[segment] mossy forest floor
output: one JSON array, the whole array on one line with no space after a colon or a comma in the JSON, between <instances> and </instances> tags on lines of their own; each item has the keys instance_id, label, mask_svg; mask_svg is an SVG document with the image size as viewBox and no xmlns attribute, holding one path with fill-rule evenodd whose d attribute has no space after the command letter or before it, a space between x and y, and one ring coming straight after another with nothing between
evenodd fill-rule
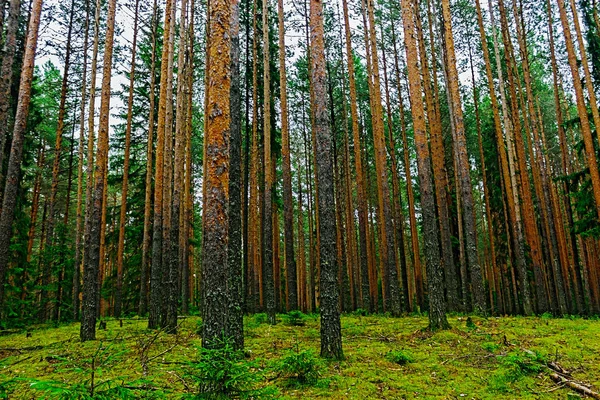
<instances>
[{"instance_id":1,"label":"mossy forest floor","mask_svg":"<svg viewBox=\"0 0 600 400\"><path fill-rule=\"evenodd\" d=\"M578 394L552 382L545 362L556 361L571 373L574 379L600 391L600 321L575 318L517 317L485 318L458 316L448 317L453 329L433 334L426 332L427 320L425 316L390 317L349 315L342 317L345 361L323 362L316 357L319 378L309 384L300 382L282 368L281 363L286 356L312 350L317 356L319 349L319 319L315 314L291 321L304 326L292 326L285 318L276 326L267 325L265 315L260 315L245 318L246 359L257 388L268 388L272 398L393 399L523 399L578 398ZM98 331L98 341L83 343L78 340L79 324L56 327L35 327L29 330L0 337L0 398L19 399L60 398L86 398L82 393L90 392L92 369L94 373L95 398L181 398L195 394L198 386L190 376L188 363L198 359L200 338L197 332L200 318L182 318L178 336L145 330L146 320L135 319L111 320L107 320L107 329Z\"/></svg>"}]
</instances>

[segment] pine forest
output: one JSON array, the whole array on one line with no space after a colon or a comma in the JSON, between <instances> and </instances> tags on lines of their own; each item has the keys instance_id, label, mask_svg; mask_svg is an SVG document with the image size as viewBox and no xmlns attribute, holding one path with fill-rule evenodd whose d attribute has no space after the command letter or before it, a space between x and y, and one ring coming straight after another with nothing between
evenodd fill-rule
<instances>
[{"instance_id":1,"label":"pine forest","mask_svg":"<svg viewBox=\"0 0 600 400\"><path fill-rule=\"evenodd\" d=\"M535 399L600 397L600 4L591 0L0 0L0 399L250 399L309 398L360 399Z\"/></svg>"}]
</instances>

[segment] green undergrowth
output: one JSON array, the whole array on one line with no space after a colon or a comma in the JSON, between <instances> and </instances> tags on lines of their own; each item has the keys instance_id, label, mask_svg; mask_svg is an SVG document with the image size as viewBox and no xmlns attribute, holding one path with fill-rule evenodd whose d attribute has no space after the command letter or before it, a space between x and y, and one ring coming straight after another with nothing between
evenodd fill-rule
<instances>
[{"instance_id":1,"label":"green undergrowth","mask_svg":"<svg viewBox=\"0 0 600 400\"><path fill-rule=\"evenodd\" d=\"M399 318L353 314L342 317L345 359L341 361L324 361L319 356L319 316L295 313L278 316L278 326L268 325L266 315L259 314L245 318L245 352L236 352L232 349L217 352L200 350L200 319L196 317L181 319L177 336L146 330L146 321L141 319L107 320L107 330L98 330L98 341L80 343L78 324L50 327L38 326L22 332L0 337L0 398L21 399L84 399L243 398L410 399L414 398L518 399L550 399L572 395L566 388L557 388L550 378L546 363L553 360L572 372L573 378L600 390L600 322L578 318L553 319L548 316L487 318L460 316L449 317L452 330L433 333L427 332L427 317L418 315Z\"/></svg>"}]
</instances>

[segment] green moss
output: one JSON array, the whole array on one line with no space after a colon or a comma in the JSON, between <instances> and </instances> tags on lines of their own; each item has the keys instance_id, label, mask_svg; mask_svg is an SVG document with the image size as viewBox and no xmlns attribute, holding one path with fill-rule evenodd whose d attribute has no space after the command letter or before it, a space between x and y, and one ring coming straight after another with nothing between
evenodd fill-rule
<instances>
[{"instance_id":1,"label":"green moss","mask_svg":"<svg viewBox=\"0 0 600 400\"><path fill-rule=\"evenodd\" d=\"M278 364L286 355L310 352L316 356L320 349L319 335L320 323L317 315L303 316L304 326L268 325L261 315L246 318L246 357L253 373L258 377L257 386L266 390L262 393L277 393L276 398L343 398L347 399L402 398L552 399L558 396L566 397L567 388L547 392L555 387L540 364L547 360L557 360L562 366L573 371L573 378L594 385L597 391L600 384L600 321L577 318L553 319L546 315L541 317L471 318L473 325L467 326L467 317L458 315L448 318L453 330L432 333L426 332L427 318L419 315L397 318L357 314L342 317L345 361L321 363L319 378L313 385L289 385L289 377ZM78 340L79 324L52 327L38 326L30 330L32 337L27 337L26 332L0 337L0 398L23 399L53 397L39 387L53 386L71 390L89 389L91 359L97 352L96 377L106 388L127 386L135 398L177 398L184 394L193 394L193 383L185 374L185 366L198 358L197 349L201 342L198 332L200 318L191 317L181 321L178 336L146 330L147 321L138 319L123 320L123 328L117 320L107 319L107 330L98 332L98 341L82 343ZM400 351L414 360L404 366L390 359L391 355ZM533 354L520 350L529 349Z\"/></svg>"}]
</instances>

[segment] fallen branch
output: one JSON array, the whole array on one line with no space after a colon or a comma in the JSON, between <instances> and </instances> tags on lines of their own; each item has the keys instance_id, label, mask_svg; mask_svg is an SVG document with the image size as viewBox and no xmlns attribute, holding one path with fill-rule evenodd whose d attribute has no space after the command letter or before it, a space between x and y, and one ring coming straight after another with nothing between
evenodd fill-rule
<instances>
[{"instance_id":1,"label":"fallen branch","mask_svg":"<svg viewBox=\"0 0 600 400\"><path fill-rule=\"evenodd\" d=\"M600 399L600 393L594 392L590 388L579 382L572 380L570 380L561 375L557 373L551 373L550 376L552 380L559 384L562 384L580 393L595 399Z\"/></svg>"}]
</instances>

